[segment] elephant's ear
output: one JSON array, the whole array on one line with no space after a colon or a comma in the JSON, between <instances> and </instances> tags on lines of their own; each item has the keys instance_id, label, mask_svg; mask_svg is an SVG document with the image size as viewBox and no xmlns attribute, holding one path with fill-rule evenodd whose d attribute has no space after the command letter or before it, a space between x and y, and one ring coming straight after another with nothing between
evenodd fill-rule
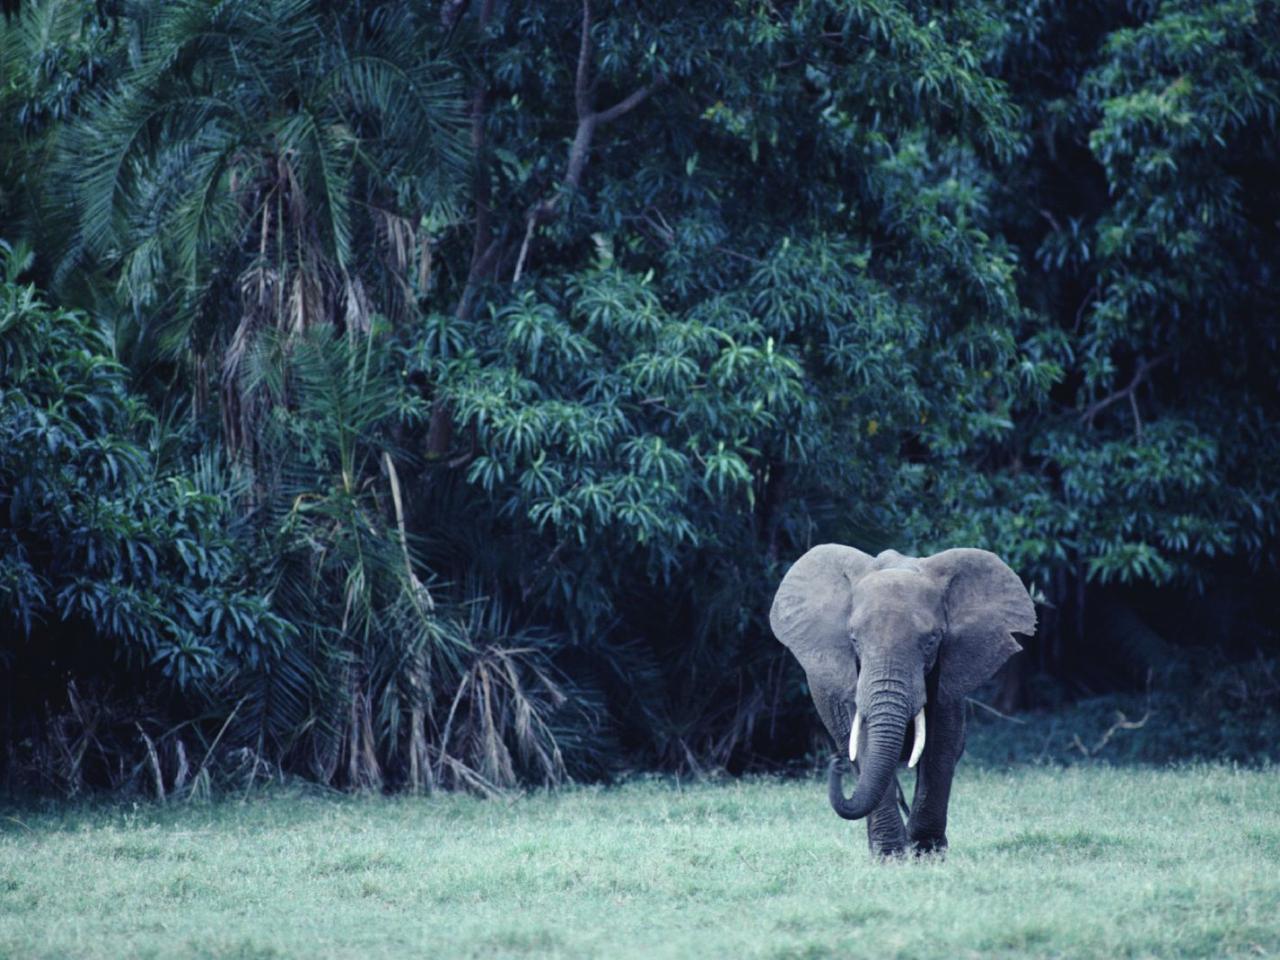
<instances>
[{"instance_id":1,"label":"elephant's ear","mask_svg":"<svg viewBox=\"0 0 1280 960\"><path fill-rule=\"evenodd\" d=\"M770 625L776 637L790 649L805 670L811 684L825 680L836 684L849 676L856 680L856 661L849 633L853 582L872 567L873 557L853 548L836 544L826 544L812 548L793 564L779 586L770 611Z\"/></svg>"},{"instance_id":2,"label":"elephant's ear","mask_svg":"<svg viewBox=\"0 0 1280 960\"><path fill-rule=\"evenodd\" d=\"M1028 592L1014 571L994 554L980 549L961 548L944 551L919 562L926 571L943 582L946 631L939 653L939 696L944 699L961 699L994 674L1007 659L1023 648L1012 638L1011 633L1033 635L1036 624L1036 611Z\"/></svg>"}]
</instances>

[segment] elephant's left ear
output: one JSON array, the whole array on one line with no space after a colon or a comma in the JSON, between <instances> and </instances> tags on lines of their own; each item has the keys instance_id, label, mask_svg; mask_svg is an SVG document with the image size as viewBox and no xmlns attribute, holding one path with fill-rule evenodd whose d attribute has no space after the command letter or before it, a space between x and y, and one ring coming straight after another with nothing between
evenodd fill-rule
<instances>
[{"instance_id":1,"label":"elephant's left ear","mask_svg":"<svg viewBox=\"0 0 1280 960\"><path fill-rule=\"evenodd\" d=\"M1036 627L1036 611L1028 592L1014 571L994 554L980 549L961 548L944 551L920 561L923 569L943 582L946 633L939 651L939 696L945 699L961 699L992 676L1010 656L1022 649L1010 634L1033 635Z\"/></svg>"}]
</instances>

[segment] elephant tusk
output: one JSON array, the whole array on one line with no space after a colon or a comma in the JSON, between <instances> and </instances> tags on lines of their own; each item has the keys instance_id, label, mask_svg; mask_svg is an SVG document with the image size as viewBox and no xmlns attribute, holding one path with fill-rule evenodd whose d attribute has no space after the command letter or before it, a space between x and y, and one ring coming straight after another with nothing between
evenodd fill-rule
<instances>
[{"instance_id":1,"label":"elephant tusk","mask_svg":"<svg viewBox=\"0 0 1280 960\"><path fill-rule=\"evenodd\" d=\"M861 723L861 717L859 712L855 708L855 714L851 731L849 743L849 759L856 762L857 756L857 749Z\"/></svg>"},{"instance_id":2,"label":"elephant tusk","mask_svg":"<svg viewBox=\"0 0 1280 960\"><path fill-rule=\"evenodd\" d=\"M911 769L915 767L922 753L926 738L926 724L924 708L922 707L914 718L914 725L913 746L907 766Z\"/></svg>"}]
</instances>

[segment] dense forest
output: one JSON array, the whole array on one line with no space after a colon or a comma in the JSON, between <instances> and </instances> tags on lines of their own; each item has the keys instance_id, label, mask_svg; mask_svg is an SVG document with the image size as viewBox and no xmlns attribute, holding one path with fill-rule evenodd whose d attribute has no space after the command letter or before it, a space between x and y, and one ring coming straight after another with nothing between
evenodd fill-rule
<instances>
[{"instance_id":1,"label":"dense forest","mask_svg":"<svg viewBox=\"0 0 1280 960\"><path fill-rule=\"evenodd\" d=\"M827 752L798 668L767 627L769 601L788 564L816 542L922 553L960 544L996 550L1033 589L1041 628L982 698L1009 714L1126 690L1145 694L1190 750L1253 759L1275 754L1280 717L1280 502L1280 275L1280 7L1272 0L738 0L724 3L464 0L8 0L0 35L0 784L70 794L99 787L191 792L288 775L346 788L491 790L645 769L735 772Z\"/></svg>"}]
</instances>

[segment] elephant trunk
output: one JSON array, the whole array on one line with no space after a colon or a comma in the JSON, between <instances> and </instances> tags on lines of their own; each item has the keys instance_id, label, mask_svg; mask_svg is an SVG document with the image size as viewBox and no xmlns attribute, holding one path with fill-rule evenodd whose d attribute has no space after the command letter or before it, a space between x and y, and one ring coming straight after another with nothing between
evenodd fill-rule
<instances>
[{"instance_id":1,"label":"elephant trunk","mask_svg":"<svg viewBox=\"0 0 1280 960\"><path fill-rule=\"evenodd\" d=\"M905 709L894 707L878 709L874 700L863 723L866 741L865 750L860 750L859 777L853 796L845 800L842 779L843 761L836 757L829 768L829 799L834 810L842 818L852 820L861 819L870 814L881 801L889 785L900 758L909 717Z\"/></svg>"}]
</instances>

